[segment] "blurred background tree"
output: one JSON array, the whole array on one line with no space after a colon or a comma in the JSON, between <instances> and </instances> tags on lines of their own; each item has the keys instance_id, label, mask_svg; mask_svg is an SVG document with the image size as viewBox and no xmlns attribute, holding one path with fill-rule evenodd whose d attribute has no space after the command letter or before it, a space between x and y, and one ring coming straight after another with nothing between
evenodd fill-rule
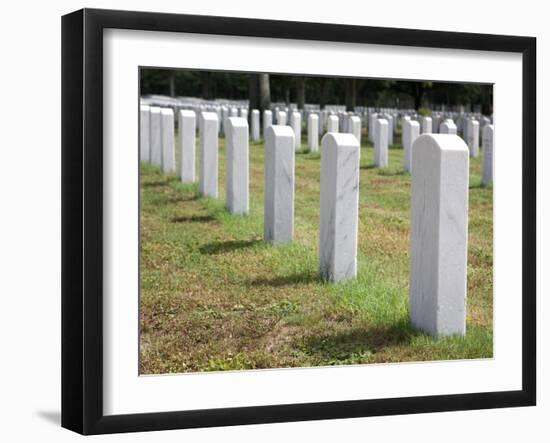
<instances>
[{"instance_id":1,"label":"blurred background tree","mask_svg":"<svg viewBox=\"0 0 550 443\"><path fill-rule=\"evenodd\" d=\"M317 104L322 107L329 104L346 106L347 110L351 111L357 106L366 106L422 109L420 108L439 109L445 106L464 106L466 112L478 110L487 115L492 113L493 90L492 85L481 84L422 81L409 81L378 79L368 79L253 73L237 73L217 71L179 70L142 68L140 72L140 91L142 95L153 94L176 96L198 97L205 99L223 99L250 100L250 107L262 110L270 108L272 102L295 103L301 109L307 104Z\"/></svg>"}]
</instances>

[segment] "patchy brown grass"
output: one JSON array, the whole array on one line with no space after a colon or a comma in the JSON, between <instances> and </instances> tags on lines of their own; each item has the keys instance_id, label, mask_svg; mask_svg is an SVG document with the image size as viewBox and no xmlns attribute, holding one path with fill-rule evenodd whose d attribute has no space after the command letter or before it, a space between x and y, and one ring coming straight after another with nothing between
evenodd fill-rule
<instances>
[{"instance_id":1,"label":"patchy brown grass","mask_svg":"<svg viewBox=\"0 0 550 443\"><path fill-rule=\"evenodd\" d=\"M390 149L390 168L380 170L372 167L372 146L364 144L361 153L358 267L358 280L341 284L330 284L320 281L317 274L317 249L319 213L319 154L296 154L295 241L290 245L275 247L263 243L263 147L261 143L251 144L250 167L251 213L245 217L230 216L224 209L224 145L220 139L219 201L198 198L195 185L182 185L175 177L162 175L157 169L145 164L141 166L140 343L140 373L147 374L175 372L287 367L492 357L492 189L480 186L480 157L471 162L468 265L468 305L466 337L451 337L437 340L413 329L408 322L408 255L410 176L401 171L402 150Z\"/></svg>"}]
</instances>

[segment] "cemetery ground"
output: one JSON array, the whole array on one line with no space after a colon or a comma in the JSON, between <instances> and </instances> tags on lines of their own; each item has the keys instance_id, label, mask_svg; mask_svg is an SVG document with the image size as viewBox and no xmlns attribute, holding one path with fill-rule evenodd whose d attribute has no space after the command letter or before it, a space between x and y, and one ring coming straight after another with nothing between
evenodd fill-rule
<instances>
[{"instance_id":1,"label":"cemetery ground","mask_svg":"<svg viewBox=\"0 0 550 443\"><path fill-rule=\"evenodd\" d=\"M469 219L467 291L467 331L465 337L434 338L411 327L408 318L408 261L411 176L402 170L403 152L400 145L390 146L388 168L378 169L373 167L373 147L362 134L359 205L358 270L356 280L339 283L323 282L318 275L319 185L320 153L296 153L296 166L294 242L275 246L263 242L264 147L263 142L250 142L250 214L246 216L231 215L224 208L224 139L220 138L219 176L220 194L217 200L198 197L196 184L182 184L175 175L163 175L158 168L142 162L140 173L140 279L140 373L147 374L417 361L484 358L492 358L493 289L493 230L492 188L480 185L482 154L470 160Z\"/></svg>"}]
</instances>

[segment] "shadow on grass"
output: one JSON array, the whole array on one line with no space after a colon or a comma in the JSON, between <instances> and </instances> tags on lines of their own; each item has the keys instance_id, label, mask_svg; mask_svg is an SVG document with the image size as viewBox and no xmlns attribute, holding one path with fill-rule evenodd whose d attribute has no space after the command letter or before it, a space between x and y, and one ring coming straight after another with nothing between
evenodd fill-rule
<instances>
[{"instance_id":1,"label":"shadow on grass","mask_svg":"<svg viewBox=\"0 0 550 443\"><path fill-rule=\"evenodd\" d=\"M211 215L205 215L201 216L197 215L193 215L191 216L184 216L174 217L171 221L175 223L196 222L200 223L201 222L209 222L216 221L215 217Z\"/></svg>"},{"instance_id":2,"label":"shadow on grass","mask_svg":"<svg viewBox=\"0 0 550 443\"><path fill-rule=\"evenodd\" d=\"M318 152L302 151L304 152L297 152L296 154L301 156L302 157L307 160L320 160L320 153Z\"/></svg>"},{"instance_id":3,"label":"shadow on grass","mask_svg":"<svg viewBox=\"0 0 550 443\"><path fill-rule=\"evenodd\" d=\"M360 169L363 169L368 170L377 168L378 167L374 164L369 164L367 165L362 165L361 164Z\"/></svg>"},{"instance_id":4,"label":"shadow on grass","mask_svg":"<svg viewBox=\"0 0 550 443\"><path fill-rule=\"evenodd\" d=\"M378 174L378 175L385 176L396 176L405 175L408 173L403 170L397 170L381 168L378 167L373 163L369 164L360 166L360 169L364 170L379 169Z\"/></svg>"},{"instance_id":5,"label":"shadow on grass","mask_svg":"<svg viewBox=\"0 0 550 443\"><path fill-rule=\"evenodd\" d=\"M320 152L319 150L315 151L312 151L306 146L295 152L296 155L304 156L307 158L320 158Z\"/></svg>"},{"instance_id":6,"label":"shadow on grass","mask_svg":"<svg viewBox=\"0 0 550 443\"><path fill-rule=\"evenodd\" d=\"M469 186L469 189L486 189L491 188L491 185L487 185L483 184L480 180L480 182L473 184Z\"/></svg>"},{"instance_id":7,"label":"shadow on grass","mask_svg":"<svg viewBox=\"0 0 550 443\"><path fill-rule=\"evenodd\" d=\"M182 196L164 195L160 195L162 196L158 196L155 200L155 204L158 205L169 205L176 204L184 202L188 202L198 200L199 197L195 196Z\"/></svg>"},{"instance_id":8,"label":"shadow on grass","mask_svg":"<svg viewBox=\"0 0 550 443\"><path fill-rule=\"evenodd\" d=\"M403 170L387 170L381 169L378 174L382 176L400 176L405 175L408 173Z\"/></svg>"},{"instance_id":9,"label":"shadow on grass","mask_svg":"<svg viewBox=\"0 0 550 443\"><path fill-rule=\"evenodd\" d=\"M150 187L156 187L167 186L170 184L170 180L168 179L164 179L162 180L158 180L147 182L142 183L142 186L147 188Z\"/></svg>"},{"instance_id":10,"label":"shadow on grass","mask_svg":"<svg viewBox=\"0 0 550 443\"><path fill-rule=\"evenodd\" d=\"M189 195L187 196L171 196L166 198L166 203L175 203L184 202L195 201L201 198L197 195Z\"/></svg>"},{"instance_id":11,"label":"shadow on grass","mask_svg":"<svg viewBox=\"0 0 550 443\"><path fill-rule=\"evenodd\" d=\"M247 283L251 286L260 286L279 287L291 285L312 283L313 282L323 282L318 274L309 272L305 272L303 273L298 273L285 276L280 276L272 278L263 278L251 280Z\"/></svg>"},{"instance_id":12,"label":"shadow on grass","mask_svg":"<svg viewBox=\"0 0 550 443\"><path fill-rule=\"evenodd\" d=\"M389 347L409 344L415 336L421 335L421 333L414 329L408 321L401 321L393 325L358 328L342 333L318 335L306 338L301 348L308 354L324 361L333 361L346 360L355 356L367 355L368 361L368 353L374 353L379 352Z\"/></svg>"},{"instance_id":13,"label":"shadow on grass","mask_svg":"<svg viewBox=\"0 0 550 443\"><path fill-rule=\"evenodd\" d=\"M202 254L220 254L251 247L259 243L262 243L262 240L256 239L251 240L242 240L220 241L209 243L202 246L199 249Z\"/></svg>"}]
</instances>

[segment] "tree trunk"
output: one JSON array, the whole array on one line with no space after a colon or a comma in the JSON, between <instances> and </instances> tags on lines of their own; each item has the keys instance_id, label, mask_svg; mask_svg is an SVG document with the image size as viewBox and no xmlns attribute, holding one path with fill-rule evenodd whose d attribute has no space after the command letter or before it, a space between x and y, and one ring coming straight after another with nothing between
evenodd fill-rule
<instances>
[{"instance_id":1,"label":"tree trunk","mask_svg":"<svg viewBox=\"0 0 550 443\"><path fill-rule=\"evenodd\" d=\"M492 104L492 98L490 93L484 93L482 97L482 114L485 115L490 115L493 113Z\"/></svg>"},{"instance_id":2,"label":"tree trunk","mask_svg":"<svg viewBox=\"0 0 550 443\"><path fill-rule=\"evenodd\" d=\"M422 100L424 93L424 88L420 82L416 84L415 85L413 97L414 99L414 106L416 111L417 111L421 108L422 104Z\"/></svg>"},{"instance_id":3,"label":"tree trunk","mask_svg":"<svg viewBox=\"0 0 550 443\"><path fill-rule=\"evenodd\" d=\"M211 98L210 83L210 73L208 72L202 71L201 73L202 93L202 98L208 100Z\"/></svg>"},{"instance_id":4,"label":"tree trunk","mask_svg":"<svg viewBox=\"0 0 550 443\"><path fill-rule=\"evenodd\" d=\"M325 78L322 83L322 87L320 101L320 107L323 108L327 104L328 104L330 92L330 88L331 84L330 85L330 80Z\"/></svg>"},{"instance_id":5,"label":"tree trunk","mask_svg":"<svg viewBox=\"0 0 550 443\"><path fill-rule=\"evenodd\" d=\"M175 97L175 73L174 71L170 71L169 78L169 92L171 97Z\"/></svg>"},{"instance_id":6,"label":"tree trunk","mask_svg":"<svg viewBox=\"0 0 550 443\"><path fill-rule=\"evenodd\" d=\"M297 77L296 80L296 100L298 109L304 109L305 101L305 84L306 80L305 77Z\"/></svg>"},{"instance_id":7,"label":"tree trunk","mask_svg":"<svg viewBox=\"0 0 550 443\"><path fill-rule=\"evenodd\" d=\"M269 110L271 106L271 100L270 85L269 74L259 74L259 106L261 111Z\"/></svg>"},{"instance_id":8,"label":"tree trunk","mask_svg":"<svg viewBox=\"0 0 550 443\"><path fill-rule=\"evenodd\" d=\"M258 74L249 74L249 106L250 112L254 109L258 109L259 105L259 100L258 96L259 88L259 83L260 79Z\"/></svg>"},{"instance_id":9,"label":"tree trunk","mask_svg":"<svg viewBox=\"0 0 550 443\"><path fill-rule=\"evenodd\" d=\"M345 102L346 106L346 109L348 112L353 111L356 105L356 79L347 79L346 82L346 98Z\"/></svg>"}]
</instances>

